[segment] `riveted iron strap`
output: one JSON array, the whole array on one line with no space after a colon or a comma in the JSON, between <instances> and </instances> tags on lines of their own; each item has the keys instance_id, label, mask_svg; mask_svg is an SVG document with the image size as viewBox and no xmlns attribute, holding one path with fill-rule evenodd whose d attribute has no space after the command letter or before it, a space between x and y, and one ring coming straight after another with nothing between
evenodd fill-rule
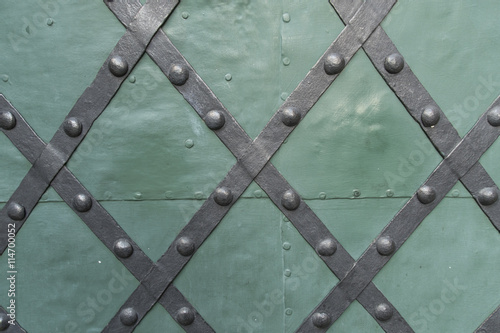
<instances>
[{"instance_id":1,"label":"riveted iron strap","mask_svg":"<svg viewBox=\"0 0 500 333\"><path fill-rule=\"evenodd\" d=\"M500 306L479 326L480 327L473 332L476 333L497 333L500 327Z\"/></svg>"},{"instance_id":2,"label":"riveted iron strap","mask_svg":"<svg viewBox=\"0 0 500 333\"><path fill-rule=\"evenodd\" d=\"M16 221L17 225L16 232L20 229L31 212L53 179L65 164L82 141L94 122L104 110L114 96L125 79L128 72L133 69L143 54L149 42L177 4L179 0L170 0L168 1L148 1L137 14L135 18L124 35L119 41L99 71L95 79L78 100L63 123L37 159L19 186L0 213L0 226L3 230L10 220L7 211L12 203L20 205L24 208L23 218ZM0 233L0 250L2 254L7 245L6 238L6 233Z\"/></svg>"},{"instance_id":3,"label":"riveted iron strap","mask_svg":"<svg viewBox=\"0 0 500 333\"><path fill-rule=\"evenodd\" d=\"M152 41L146 52L151 56L152 60L156 62L162 71L168 76L168 70L174 64L184 66L189 70L190 78L185 84L179 87L174 85L203 119L207 110L225 110L225 129L214 132L238 159L242 151L240 148L243 144L247 145L251 144L251 139L237 123L234 118L217 99L213 93L179 52L163 32L159 32ZM278 188L284 188L283 192L278 191L272 198L278 207L284 210L279 202L282 193L292 187L281 176L274 166L268 163L261 174L266 171L267 176L263 177L259 176L254 180L270 195L272 189L271 185L275 182L285 184ZM396 310L392 320L383 322L378 320L386 331L397 332L407 332L412 330ZM371 301L361 302L374 317L375 306L381 303L390 304L380 292L373 286L373 291L366 290L365 294L371 294L371 297L360 297ZM329 265L330 269L341 279L354 262L347 252L343 249L345 254L342 258L347 258L347 264L342 270L339 265ZM130 13L120 10L121 6L110 6L110 8L126 26ZM313 215L311 219L320 225L317 229L322 231L318 233L324 237L329 234L328 230L309 208L309 213ZM308 229L304 223L298 230L303 234L309 232L311 223ZM136 10L141 7L139 1L135 2ZM317 244L307 239L313 248ZM395 328L387 328L391 325ZM234 145L237 140L238 146Z\"/></svg>"},{"instance_id":4,"label":"riveted iron strap","mask_svg":"<svg viewBox=\"0 0 500 333\"><path fill-rule=\"evenodd\" d=\"M377 70L411 115L416 120L442 156L446 156L461 139L458 133L426 89L420 82L406 62L400 73L394 74L388 72L384 65L386 58L390 55L399 53L396 47L380 25L362 47ZM471 169L468 174L460 179L463 184L475 199L479 206L488 217L494 226L500 231L500 205L483 205L479 199L481 190L485 188L494 188L498 192L498 187L480 164ZM361 1L354 2L343 0L329 0L345 24L353 17L353 10L361 6ZM431 123L423 115L425 108L430 108L436 117Z\"/></svg>"},{"instance_id":5,"label":"riveted iron strap","mask_svg":"<svg viewBox=\"0 0 500 333\"><path fill-rule=\"evenodd\" d=\"M252 145L248 146L245 155L232 169L218 188L230 188L232 199L231 204L221 205L216 203L217 189L211 195L158 262L158 268L151 273L143 283L147 284L150 290L158 286L158 293L154 293L154 297L160 297L163 291L173 280L189 260L191 256L210 234L227 212L233 202L237 200L253 179L267 163L272 155L279 147L292 130L284 125L279 119L280 109L263 131L273 133L272 137L261 134ZM395 0L383 2L385 6L369 4L361 8L356 16L357 20L353 19L352 26L348 25L332 45L329 51L339 51L346 56L346 62L352 57L366 39L387 14L394 4ZM324 70L324 61L330 52L327 51L324 56L315 66L290 97L295 94L299 99L307 96L307 99L301 100L299 108L306 114L337 76L326 74ZM140 296L136 291L126 302L108 325L110 331L116 327L122 326L119 320L120 313L134 304ZM190 255L186 256L179 253L176 244L183 240L189 240L194 247ZM184 59L178 56L177 57L183 64L176 64L181 70L191 73L192 68L187 67ZM183 80L181 84L171 79L172 83L177 86L179 91L183 92L184 86L189 80ZM144 311L138 311L138 323L149 310L146 304L141 310L148 309ZM160 63L160 67L169 76L165 69L170 63ZM126 24L125 12L121 11L118 15L122 17L122 22ZM152 58L159 62L160 54L151 53ZM260 165L254 165L254 161L259 161ZM240 129L234 134L239 137ZM236 126L231 132L242 127ZM153 42L151 47L155 46L157 42ZM269 126L273 121L277 124ZM310 87L313 81L315 87ZM164 270L164 274L158 273ZM314 74L319 75L318 79ZM282 136L281 141L278 136Z\"/></svg>"},{"instance_id":6,"label":"riveted iron strap","mask_svg":"<svg viewBox=\"0 0 500 333\"><path fill-rule=\"evenodd\" d=\"M106 210L100 205L67 168L63 167L53 181L52 186L61 197L107 247L126 267L139 281L143 280L153 267L154 263L126 233ZM17 110L0 94L0 111L8 111L16 118L16 131L10 130L4 132L7 136L19 150L32 164L36 158L46 145L42 140L27 123ZM90 199L92 203L89 211L83 212L76 209L74 199L79 195L83 195ZM170 285L165 295L174 295L177 300L195 310L175 287ZM197 315L197 326L203 327L208 331L212 330L201 316ZM171 305L167 309L174 319L177 313ZM167 303L159 301L162 305Z\"/></svg>"},{"instance_id":7,"label":"riveted iron strap","mask_svg":"<svg viewBox=\"0 0 500 333\"><path fill-rule=\"evenodd\" d=\"M330 317L330 325L325 326L325 331L331 324L335 322L360 293L378 273L416 229L427 215L435 208L461 177L467 173L477 162L482 155L500 135L500 128L492 126L488 121L488 112L498 106L500 98L497 99L488 111L483 115L469 132L433 172L421 188L412 197L383 230L376 241L372 243L359 259L343 280L338 284L303 323L299 330L313 332L317 331L312 322L312 316L316 313L327 313ZM380 244L381 239L393 243L385 250Z\"/></svg>"},{"instance_id":8,"label":"riveted iron strap","mask_svg":"<svg viewBox=\"0 0 500 333\"><path fill-rule=\"evenodd\" d=\"M26 333L26 332L19 324L14 318L13 323L13 324L8 322L12 320L11 319L8 315L8 313L4 307L0 306L0 330L1 332L10 333Z\"/></svg>"}]
</instances>

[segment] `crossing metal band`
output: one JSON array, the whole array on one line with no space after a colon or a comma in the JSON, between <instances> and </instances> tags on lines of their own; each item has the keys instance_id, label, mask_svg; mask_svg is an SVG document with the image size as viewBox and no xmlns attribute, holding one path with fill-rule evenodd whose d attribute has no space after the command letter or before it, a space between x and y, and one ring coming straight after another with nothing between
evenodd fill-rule
<instances>
[{"instance_id":1,"label":"crossing metal band","mask_svg":"<svg viewBox=\"0 0 500 333\"><path fill-rule=\"evenodd\" d=\"M94 81L77 102L48 145L41 140L12 105L0 94L0 128L33 166L0 213L0 252L4 251L7 244L6 225L12 220L22 226L46 189L51 186L103 243L141 283L102 332L132 332L154 305L159 302L186 332L215 332L172 283L253 180L264 190L276 206L290 221L340 281L337 285L305 320L296 332L326 332L354 300L358 300L385 332L414 332L408 323L374 284L372 280L430 212L435 208L458 180L463 183L496 228L500 230L500 207L497 187L478 160L500 134L500 108L498 98L467 135L462 139L436 103L417 78L380 25L396 1L330 0L333 6L346 25L341 33L279 109L255 140L251 139L160 28L179 1L147 1L144 6L137 0L122 1L104 0L106 4L127 30L99 71ZM362 46L377 70L444 158L427 180L370 245L363 255L356 262L299 195L270 162L271 158ZM70 157L113 97L127 76L145 52L149 55L191 106L236 158L237 162L156 263L150 259L65 166ZM475 332L492 332L499 324L498 308ZM7 332L25 332L16 324L17 331L7 327ZM0 332L3 311L0 307Z\"/></svg>"}]
</instances>

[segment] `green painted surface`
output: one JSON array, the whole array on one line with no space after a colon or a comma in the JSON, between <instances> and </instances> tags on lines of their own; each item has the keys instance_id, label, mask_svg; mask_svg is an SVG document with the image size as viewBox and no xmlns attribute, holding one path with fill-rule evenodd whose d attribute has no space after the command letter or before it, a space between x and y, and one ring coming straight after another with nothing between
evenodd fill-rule
<instances>
[{"instance_id":1,"label":"green painted surface","mask_svg":"<svg viewBox=\"0 0 500 333\"><path fill-rule=\"evenodd\" d=\"M358 257L442 159L373 67L364 52L360 51L271 160L354 258ZM236 161L172 86L148 56L143 57L68 164L68 167L152 259L157 260ZM256 137L279 106L344 27L327 0L302 1L230 0L182 0L163 29L249 135ZM217 332L294 332L304 318L338 281L256 184L252 184L174 282ZM375 283L418 332L472 332L500 303L492 277L498 275L499 236L460 183L449 194L376 278ZM125 30L101 1L0 1L0 90L44 140L49 140ZM138 283L53 191L49 188L18 237L18 319L29 332L100 332ZM498 62L498 2L465 0L450 2L401 0L382 24L411 67L463 136L500 91L500 66ZM4 135L0 135L0 207L7 201L31 166ZM329 331L334 332L379 332L383 331L356 301ZM159 304L155 306L135 331L140 332L184 332ZM496 182L500 182L497 141L480 160ZM0 304L6 304L5 280L0 281ZM123 281L119 293L110 289L110 282ZM447 303L442 298L443 291L456 299ZM0 266L7 267L7 256L1 256ZM98 302L92 310L89 299ZM353 199L355 189L361 197Z\"/></svg>"}]
</instances>

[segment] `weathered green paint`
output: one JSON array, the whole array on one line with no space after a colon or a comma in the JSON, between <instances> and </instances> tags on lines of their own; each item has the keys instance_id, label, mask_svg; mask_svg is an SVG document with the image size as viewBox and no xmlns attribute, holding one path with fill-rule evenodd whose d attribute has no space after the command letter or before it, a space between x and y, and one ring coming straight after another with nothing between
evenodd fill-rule
<instances>
[{"instance_id":1,"label":"weathered green paint","mask_svg":"<svg viewBox=\"0 0 500 333\"><path fill-rule=\"evenodd\" d=\"M373 67L361 50L271 160L355 259L359 256L442 159ZM159 258L180 230L233 165L235 159L170 84L149 57L145 55L67 166L154 261ZM163 29L251 137L256 137L278 107L344 27L327 0L294 1L238 0L183 0ZM252 184L174 283L217 332L291 332L338 281L256 184ZM418 332L471 332L500 303L492 277L499 276L500 236L459 183L373 281ZM101 1L60 1L49 16L35 0L0 1L0 80L0 89L44 140L48 141L90 81L125 30ZM18 319L29 332L99 332L138 284L126 271L127 285L91 318L87 298L105 297L114 274L125 269L54 192L49 189L18 236ZM426 88L463 136L500 91L498 1L463 0L451 2L401 0L382 24ZM0 202L6 202L31 166L2 134L0 134ZM379 332L383 331L356 301L329 332ZM184 332L158 304L137 328L136 332ZM422 322L421 308L436 307L448 282L456 281L463 288L443 310ZM480 161L496 182L500 183L497 141ZM5 280L0 280L0 304L6 304ZM361 197L353 200L353 189L359 189ZM6 256L1 256L0 267L6 267ZM193 140L194 147L186 148L186 140ZM50 16L55 21L50 27L45 20ZM282 20L285 13L290 17L289 23Z\"/></svg>"}]
</instances>

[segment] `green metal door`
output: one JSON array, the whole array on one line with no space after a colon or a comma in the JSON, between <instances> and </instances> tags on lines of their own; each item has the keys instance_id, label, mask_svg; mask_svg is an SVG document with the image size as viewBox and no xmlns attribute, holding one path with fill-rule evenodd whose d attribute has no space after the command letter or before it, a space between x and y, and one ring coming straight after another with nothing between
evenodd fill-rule
<instances>
[{"instance_id":1,"label":"green metal door","mask_svg":"<svg viewBox=\"0 0 500 333\"><path fill-rule=\"evenodd\" d=\"M498 282L500 271L500 205L498 201L500 112L499 1L363 0L156 0L142 1L4 0L0 2L0 169L3 175L0 184L0 282L0 332L273 332L500 332L500 300Z\"/></svg>"}]
</instances>

